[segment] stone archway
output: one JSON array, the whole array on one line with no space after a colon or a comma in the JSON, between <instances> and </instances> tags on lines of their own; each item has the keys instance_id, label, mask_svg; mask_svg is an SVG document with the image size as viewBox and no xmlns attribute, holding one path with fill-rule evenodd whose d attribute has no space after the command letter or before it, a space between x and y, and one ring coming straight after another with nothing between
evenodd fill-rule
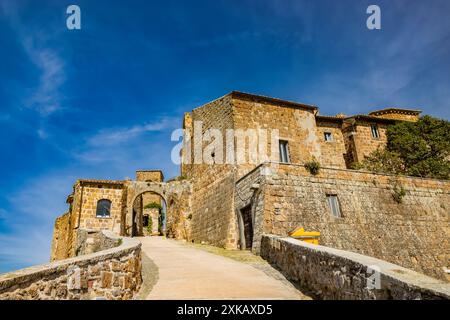
<instances>
[{"instance_id":1,"label":"stone archway","mask_svg":"<svg viewBox=\"0 0 450 320\"><path fill-rule=\"evenodd\" d=\"M173 203L173 199L177 199L181 203L190 203L190 199L185 199L186 197L190 198L191 192L191 186L190 182L186 181L158 182L128 181L127 184L126 204L123 211L124 217L123 221L124 221L123 235L130 236L133 228L133 205L138 197L145 193L153 193L161 197L166 205L166 220L172 218L167 215L177 215L179 210L177 205ZM190 211L190 207L186 209ZM173 211L172 208L176 208Z\"/></svg>"},{"instance_id":2,"label":"stone archway","mask_svg":"<svg viewBox=\"0 0 450 320\"><path fill-rule=\"evenodd\" d=\"M167 202L161 194L150 191L145 191L135 196L132 207L132 227L131 236L164 235L165 231L167 207Z\"/></svg>"}]
</instances>

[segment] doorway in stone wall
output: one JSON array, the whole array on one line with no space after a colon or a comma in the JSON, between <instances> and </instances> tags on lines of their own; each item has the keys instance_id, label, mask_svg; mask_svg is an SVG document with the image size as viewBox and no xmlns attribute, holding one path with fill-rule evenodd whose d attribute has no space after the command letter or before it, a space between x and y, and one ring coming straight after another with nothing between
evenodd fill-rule
<instances>
[{"instance_id":1,"label":"doorway in stone wall","mask_svg":"<svg viewBox=\"0 0 450 320\"><path fill-rule=\"evenodd\" d=\"M241 237L241 249L245 249L250 250L252 249L253 239L253 220L251 212L252 207L253 206L249 205L240 210L241 218L240 226L241 232L240 231Z\"/></svg>"},{"instance_id":2,"label":"doorway in stone wall","mask_svg":"<svg viewBox=\"0 0 450 320\"><path fill-rule=\"evenodd\" d=\"M133 220L132 229L131 236L133 237L138 235L137 226L137 220L136 222L137 217L137 213L135 209L133 207L132 222Z\"/></svg>"},{"instance_id":3,"label":"doorway in stone wall","mask_svg":"<svg viewBox=\"0 0 450 320\"><path fill-rule=\"evenodd\" d=\"M165 200L162 196L154 192L148 191L137 196L133 204L133 217L132 236L157 236L165 234L166 216L167 208Z\"/></svg>"}]
</instances>

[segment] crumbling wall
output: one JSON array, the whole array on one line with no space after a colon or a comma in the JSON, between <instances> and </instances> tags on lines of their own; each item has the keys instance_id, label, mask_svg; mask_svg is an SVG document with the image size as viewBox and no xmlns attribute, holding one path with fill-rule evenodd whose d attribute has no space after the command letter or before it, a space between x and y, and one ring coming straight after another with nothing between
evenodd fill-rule
<instances>
[{"instance_id":1,"label":"crumbling wall","mask_svg":"<svg viewBox=\"0 0 450 320\"><path fill-rule=\"evenodd\" d=\"M69 249L69 243L68 238L70 231L70 212L68 212L56 218L54 226L54 230L53 234L51 252L51 261L53 261L67 258L67 256Z\"/></svg>"},{"instance_id":2,"label":"crumbling wall","mask_svg":"<svg viewBox=\"0 0 450 320\"><path fill-rule=\"evenodd\" d=\"M166 236L171 238L180 239L191 241L192 237L191 227L192 213L192 184L186 180L184 181L175 181L169 182L170 185L174 185L178 192L175 192L169 195L167 200L166 227Z\"/></svg>"},{"instance_id":3,"label":"crumbling wall","mask_svg":"<svg viewBox=\"0 0 450 320\"><path fill-rule=\"evenodd\" d=\"M89 254L101 251L102 250L110 249L118 246L120 242L119 238L108 237L104 232L96 230L77 229L76 257L77 256Z\"/></svg>"}]
</instances>

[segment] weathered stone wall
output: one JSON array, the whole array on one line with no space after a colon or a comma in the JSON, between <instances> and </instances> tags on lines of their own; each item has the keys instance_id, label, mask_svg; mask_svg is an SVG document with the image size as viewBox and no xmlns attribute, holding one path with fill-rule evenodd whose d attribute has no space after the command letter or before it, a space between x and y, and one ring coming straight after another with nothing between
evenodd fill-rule
<instances>
[{"instance_id":1,"label":"weathered stone wall","mask_svg":"<svg viewBox=\"0 0 450 320\"><path fill-rule=\"evenodd\" d=\"M56 219L52 243L51 261L64 259L76 256L77 234L77 229L102 230L108 230L113 231L117 234L121 233L122 219L122 215L124 203L124 195L126 195L126 191L123 183L119 181L99 180L78 180L73 187L73 193L68 197L69 208L69 212L61 216ZM100 199L107 199L111 201L111 206L110 217L96 217L97 204Z\"/></svg>"},{"instance_id":2,"label":"weathered stone wall","mask_svg":"<svg viewBox=\"0 0 450 320\"><path fill-rule=\"evenodd\" d=\"M268 144L267 153L272 159L271 150L272 146L270 137L272 130L278 130L280 140L288 141L290 162L295 163L302 163L310 160L314 157L320 161L322 157L320 138L316 127L315 110L311 108L304 108L287 105L273 103L265 101L256 101L239 97L233 99L233 116L235 129L268 129L267 144ZM265 160L254 163L244 164L238 165L238 178L244 175L251 170L257 165L265 161ZM275 152L274 157L279 157L278 146L274 147ZM246 159L249 159L247 151Z\"/></svg>"},{"instance_id":3,"label":"weathered stone wall","mask_svg":"<svg viewBox=\"0 0 450 320\"><path fill-rule=\"evenodd\" d=\"M51 252L51 261L59 260L61 259L65 259L69 250L69 243L68 238L71 231L70 220L70 212L68 212L56 218L54 226L54 230L53 234Z\"/></svg>"},{"instance_id":4,"label":"weathered stone wall","mask_svg":"<svg viewBox=\"0 0 450 320\"><path fill-rule=\"evenodd\" d=\"M443 268L448 268L450 249L449 242L450 182L437 180L383 175L355 171L322 168L317 176L311 175L303 166L280 164L277 171L273 171L259 183L264 199L263 218L254 217L264 221L262 226L256 225L255 234L267 233L284 236L297 227L304 227L307 231L321 231L320 243L330 247L352 251L379 258L440 279L447 279ZM342 217L337 218L332 215L327 200L327 195L337 195L340 206ZM393 199L402 187L405 193L399 204ZM243 189L247 179L246 177L237 183L237 189ZM248 180L255 180L255 175L249 175ZM261 172L263 166L254 172Z\"/></svg>"},{"instance_id":5,"label":"weathered stone wall","mask_svg":"<svg viewBox=\"0 0 450 320\"><path fill-rule=\"evenodd\" d=\"M310 244L289 238L281 238L271 235L263 235L261 249L261 256L269 262L279 268L287 278L312 292L316 297L324 299L343 299L350 300L373 299L392 299L401 300L424 299L450 299L450 284L434 279L404 268L381 260L351 252ZM377 287L368 288L368 278L379 280L373 284ZM374 267L378 268L379 278L373 273Z\"/></svg>"},{"instance_id":6,"label":"weathered stone wall","mask_svg":"<svg viewBox=\"0 0 450 320\"><path fill-rule=\"evenodd\" d=\"M321 119L316 118L317 128L317 133L318 141L320 145L321 153L321 159L316 159L324 166L336 168L346 168L345 155L347 151L346 150L342 128L342 121L334 121ZM332 141L325 141L325 133L327 132L332 134Z\"/></svg>"},{"instance_id":7,"label":"weathered stone wall","mask_svg":"<svg viewBox=\"0 0 450 320\"><path fill-rule=\"evenodd\" d=\"M93 184L89 183L89 184L84 185L82 191L83 203L80 216L79 224L79 228L85 229L106 230L110 230L119 234L120 230L122 207L122 199L123 185L119 184ZM96 214L98 200L106 199L111 201L111 206L110 217L97 217Z\"/></svg>"},{"instance_id":8,"label":"weathered stone wall","mask_svg":"<svg viewBox=\"0 0 450 320\"><path fill-rule=\"evenodd\" d=\"M235 164L206 164L205 160L210 159L213 152L205 147L212 143L204 140L200 150L205 151L202 157L195 159L195 139L194 134L197 122L202 121L201 135L209 129L218 129L223 137L227 137L226 129L233 129L235 134L240 130L246 134L248 129L267 129L267 156L279 159L278 140L276 146L272 146L271 133L277 129L279 133L279 139L288 141L290 163L303 163L315 158L323 165L338 168L346 168L353 160L353 154L347 155L349 149L354 148L356 158L370 152L386 142L383 123L379 125L380 137L367 147L362 141L370 137L370 123L366 124L358 120L355 128L360 128L355 142L349 144L342 128L343 120L336 118L318 117L316 107L238 93L232 93L191 111L192 113L185 114L184 127L190 137L190 150L182 150L183 158L189 158L192 163L182 164L182 175L190 178L193 184L193 214L191 225L193 239L231 248L239 247L238 215L226 205L238 198L224 198L231 195L231 179L224 178L233 175L237 180L268 159L251 158L249 152L249 143L250 137L246 136L244 145L239 145L238 138L234 139L234 155L229 157L225 138L217 147L224 149L223 160L234 159ZM240 147L245 148L244 163L240 163L236 153ZM333 142L325 142L324 132L332 132ZM262 138L256 130L256 142L259 150ZM216 226L220 226L219 230L212 228L209 222ZM228 235L221 234L224 229L229 229ZM218 198L221 202L220 207L216 205ZM224 245L223 235L227 237ZM258 157L263 151L258 150ZM364 148L369 148L367 153ZM346 157L352 159L346 161Z\"/></svg>"},{"instance_id":9,"label":"weathered stone wall","mask_svg":"<svg viewBox=\"0 0 450 320\"><path fill-rule=\"evenodd\" d=\"M137 171L136 172L136 179L137 181L156 182L162 182L164 179L163 173L159 170L139 170Z\"/></svg>"},{"instance_id":10,"label":"weathered stone wall","mask_svg":"<svg viewBox=\"0 0 450 320\"><path fill-rule=\"evenodd\" d=\"M389 125L385 123L376 123L364 121L358 121L354 128L356 133L353 137L354 141L355 148L356 161L359 162L363 161L366 156L368 156L379 148L384 148L387 143L387 129ZM376 124L378 128L379 138L372 137L371 128L371 124Z\"/></svg>"},{"instance_id":11,"label":"weathered stone wall","mask_svg":"<svg viewBox=\"0 0 450 320\"><path fill-rule=\"evenodd\" d=\"M166 230L166 236L177 239L183 239L191 242L191 222L193 214L192 205L192 184L188 181L174 181L169 184L181 185L185 187L179 188L179 192L170 194L167 199Z\"/></svg>"},{"instance_id":12,"label":"weathered stone wall","mask_svg":"<svg viewBox=\"0 0 450 320\"><path fill-rule=\"evenodd\" d=\"M122 300L131 299L141 286L141 245L139 241L128 238L122 238L122 244L114 248L86 255L54 262L44 265L36 266L0 275L0 300L10 299L17 300L27 299L38 300L92 299L101 297L107 299ZM107 237L114 237L111 233L107 233Z\"/></svg>"},{"instance_id":13,"label":"weathered stone wall","mask_svg":"<svg viewBox=\"0 0 450 320\"><path fill-rule=\"evenodd\" d=\"M254 233L253 237L252 250L254 253L259 254L264 222L264 201L265 175L263 175L260 169L262 167L257 167L246 175L246 176L237 181L235 187L235 204L237 220L236 224L238 243L240 244L240 248L245 248L243 239L245 238L243 227L243 222L241 214L241 210L247 206L251 206L251 216Z\"/></svg>"},{"instance_id":14,"label":"weathered stone wall","mask_svg":"<svg viewBox=\"0 0 450 320\"><path fill-rule=\"evenodd\" d=\"M77 256L85 255L116 247L119 245L119 238L113 237L108 237L104 232L96 230L78 229L77 232L76 255Z\"/></svg>"},{"instance_id":15,"label":"weathered stone wall","mask_svg":"<svg viewBox=\"0 0 450 320\"><path fill-rule=\"evenodd\" d=\"M234 207L234 174L230 173L221 179L213 183L202 189L201 193L193 195L193 213L191 225L192 233L191 239L195 242L201 242L215 245L221 247L232 249L237 248L238 243L236 217Z\"/></svg>"},{"instance_id":16,"label":"weathered stone wall","mask_svg":"<svg viewBox=\"0 0 450 320\"><path fill-rule=\"evenodd\" d=\"M233 206L234 196L234 179L244 175L266 159L251 159L248 146L249 141L247 136L243 146L239 145L238 139L234 140L235 146L233 159L238 162L234 164L205 164L205 159L210 158L210 149L205 149L212 141L204 141L202 147L205 153L198 164L195 158L194 129L198 121L202 122L202 135L209 129L219 129L224 139L227 135L226 129L242 130L245 135L248 129L269 129L267 133L267 155L271 156L271 129L278 129L281 139L289 141L289 149L292 162L311 160L312 156L320 158L320 144L317 136L314 107L267 99L255 99L251 95L232 93L194 110L189 114L185 114L184 125L191 136L191 144L190 157L192 164L182 164L182 174L192 179L193 185L193 214L191 223L192 239L230 248L238 248L237 216ZM244 163L240 163L236 156L237 149L241 147L245 148L245 158ZM226 140L217 146L224 150L223 160L228 159ZM278 140L274 150L278 157ZM346 166L343 159L339 165L337 160L336 165ZM260 138L258 134L255 142L259 145ZM188 151L184 150L183 157L187 157Z\"/></svg>"},{"instance_id":17,"label":"weathered stone wall","mask_svg":"<svg viewBox=\"0 0 450 320\"><path fill-rule=\"evenodd\" d=\"M206 164L200 159L202 163L195 163L194 150L194 145L192 145L191 152L191 157L193 164L182 165L182 174L191 179L193 185L192 198L192 218L190 222L191 239L196 242L204 242L227 248L237 248L236 230L230 229L231 219L235 219L233 199L234 180L233 165L229 164ZM233 119L233 108L231 96L228 95L199 108L193 110L190 121L192 121L194 126L196 121L202 121L202 133L209 129L219 129L225 138L226 130L234 128ZM211 157L208 149L203 157ZM212 142L205 141L203 146L204 148ZM225 141L222 141L222 145L225 150Z\"/></svg>"}]
</instances>

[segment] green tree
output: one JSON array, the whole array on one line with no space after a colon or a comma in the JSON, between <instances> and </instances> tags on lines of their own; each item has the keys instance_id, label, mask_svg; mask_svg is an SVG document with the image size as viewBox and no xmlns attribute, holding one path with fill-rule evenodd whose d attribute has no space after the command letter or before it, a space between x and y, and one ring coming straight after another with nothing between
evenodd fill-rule
<instances>
[{"instance_id":1,"label":"green tree","mask_svg":"<svg viewBox=\"0 0 450 320\"><path fill-rule=\"evenodd\" d=\"M442 119L434 118L430 116L424 116L416 122L399 122L389 127L387 131L387 145L386 149L376 151L364 160L360 167L373 171L385 172L430 178L449 179L450 171L450 122Z\"/></svg>"}]
</instances>

